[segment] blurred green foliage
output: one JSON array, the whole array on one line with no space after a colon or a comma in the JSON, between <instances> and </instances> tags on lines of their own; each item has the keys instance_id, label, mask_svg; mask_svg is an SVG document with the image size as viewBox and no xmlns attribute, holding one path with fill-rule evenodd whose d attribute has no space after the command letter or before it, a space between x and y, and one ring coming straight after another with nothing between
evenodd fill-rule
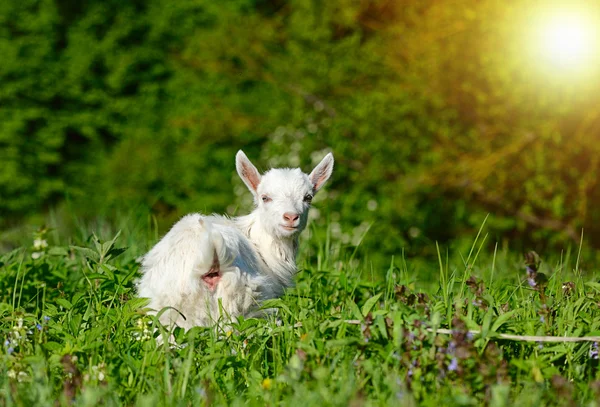
<instances>
[{"instance_id":1,"label":"blurred green foliage","mask_svg":"<svg viewBox=\"0 0 600 407\"><path fill-rule=\"evenodd\" d=\"M306 172L330 149L336 157L335 176L316 202L316 222L322 227L329 219L332 237L356 245L371 224L366 244L386 256L464 236L472 237L487 213L494 240L508 237L525 245L540 241L552 244L578 239L582 226L591 245L600 241L598 170L600 155L600 81L595 71L560 76L525 52L527 29L540 4L533 1L391 1L235 0L127 1L21 0L0 3L0 151L0 222L7 227L68 200L70 212L86 217L107 215L125 207L148 208L165 227L186 211L235 213L249 208L249 195L234 173L234 153L242 147L262 170L274 165L301 166Z\"/></svg>"}]
</instances>

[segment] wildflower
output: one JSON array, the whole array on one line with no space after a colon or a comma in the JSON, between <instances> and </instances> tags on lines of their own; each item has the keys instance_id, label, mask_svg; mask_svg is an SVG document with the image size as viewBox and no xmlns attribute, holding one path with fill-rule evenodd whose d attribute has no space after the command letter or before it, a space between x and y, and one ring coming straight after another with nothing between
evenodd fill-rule
<instances>
[{"instance_id":1,"label":"wildflower","mask_svg":"<svg viewBox=\"0 0 600 407\"><path fill-rule=\"evenodd\" d=\"M38 323L36 323L36 329L37 327L38 331L41 331L42 329L42 325Z\"/></svg>"},{"instance_id":2,"label":"wildflower","mask_svg":"<svg viewBox=\"0 0 600 407\"><path fill-rule=\"evenodd\" d=\"M535 288L537 284L536 283L534 278L530 277L526 280L528 280L528 283L530 287Z\"/></svg>"},{"instance_id":3,"label":"wildflower","mask_svg":"<svg viewBox=\"0 0 600 407\"><path fill-rule=\"evenodd\" d=\"M7 347L10 345L10 342L7 338L4 343L4 346Z\"/></svg>"},{"instance_id":4,"label":"wildflower","mask_svg":"<svg viewBox=\"0 0 600 407\"><path fill-rule=\"evenodd\" d=\"M39 239L35 239L33 243L33 246L36 251L42 250L48 247L48 244L46 240L45 239L41 239L37 238Z\"/></svg>"},{"instance_id":5,"label":"wildflower","mask_svg":"<svg viewBox=\"0 0 600 407\"><path fill-rule=\"evenodd\" d=\"M43 253L41 252L33 252L31 255L32 259L36 260L40 258L41 258Z\"/></svg>"},{"instance_id":6,"label":"wildflower","mask_svg":"<svg viewBox=\"0 0 600 407\"><path fill-rule=\"evenodd\" d=\"M542 342L537 342L538 346L537 346L539 350L543 349L544 347Z\"/></svg>"},{"instance_id":7,"label":"wildflower","mask_svg":"<svg viewBox=\"0 0 600 407\"><path fill-rule=\"evenodd\" d=\"M453 355L456 349L456 343L454 341L450 341L448 345L448 353Z\"/></svg>"},{"instance_id":8,"label":"wildflower","mask_svg":"<svg viewBox=\"0 0 600 407\"><path fill-rule=\"evenodd\" d=\"M483 299L479 298L472 300L472 305L479 308L487 309L487 306Z\"/></svg>"},{"instance_id":9,"label":"wildflower","mask_svg":"<svg viewBox=\"0 0 600 407\"><path fill-rule=\"evenodd\" d=\"M13 347L9 347L7 350L8 355L12 354L14 352L14 348Z\"/></svg>"},{"instance_id":10,"label":"wildflower","mask_svg":"<svg viewBox=\"0 0 600 407\"><path fill-rule=\"evenodd\" d=\"M13 370L12 369L7 372L9 378L15 379L17 377L17 373Z\"/></svg>"},{"instance_id":11,"label":"wildflower","mask_svg":"<svg viewBox=\"0 0 600 407\"><path fill-rule=\"evenodd\" d=\"M474 337L474 336L473 332L469 331L466 336L468 340L472 340Z\"/></svg>"},{"instance_id":12,"label":"wildflower","mask_svg":"<svg viewBox=\"0 0 600 407\"><path fill-rule=\"evenodd\" d=\"M49 320L52 319L48 316L43 316L44 323L45 322L51 321Z\"/></svg>"},{"instance_id":13,"label":"wildflower","mask_svg":"<svg viewBox=\"0 0 600 407\"><path fill-rule=\"evenodd\" d=\"M272 385L272 380L269 378L265 378L262 382L261 387L266 390L270 390Z\"/></svg>"},{"instance_id":14,"label":"wildflower","mask_svg":"<svg viewBox=\"0 0 600 407\"><path fill-rule=\"evenodd\" d=\"M545 318L542 314L540 317L540 322L545 323Z\"/></svg>"},{"instance_id":15,"label":"wildflower","mask_svg":"<svg viewBox=\"0 0 600 407\"><path fill-rule=\"evenodd\" d=\"M453 358L449 366L448 365L448 370L451 371L456 371L458 368L458 362L456 358Z\"/></svg>"},{"instance_id":16,"label":"wildflower","mask_svg":"<svg viewBox=\"0 0 600 407\"><path fill-rule=\"evenodd\" d=\"M598 342L594 342L591 347L589 351L589 358L592 359L596 360L599 359L599 355Z\"/></svg>"}]
</instances>

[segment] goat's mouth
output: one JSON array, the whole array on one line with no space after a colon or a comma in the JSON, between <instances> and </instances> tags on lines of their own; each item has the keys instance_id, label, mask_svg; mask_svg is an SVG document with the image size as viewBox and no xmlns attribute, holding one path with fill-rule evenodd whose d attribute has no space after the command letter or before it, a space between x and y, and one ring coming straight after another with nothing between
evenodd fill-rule
<instances>
[{"instance_id":1,"label":"goat's mouth","mask_svg":"<svg viewBox=\"0 0 600 407\"><path fill-rule=\"evenodd\" d=\"M282 228L288 231L294 231L298 230L298 226L281 225Z\"/></svg>"}]
</instances>

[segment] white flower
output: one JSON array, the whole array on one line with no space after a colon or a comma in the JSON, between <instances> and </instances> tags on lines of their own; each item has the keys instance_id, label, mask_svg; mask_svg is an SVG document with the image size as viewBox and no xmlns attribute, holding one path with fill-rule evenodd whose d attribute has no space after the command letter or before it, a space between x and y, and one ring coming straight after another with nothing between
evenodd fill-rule
<instances>
[{"instance_id":1,"label":"white flower","mask_svg":"<svg viewBox=\"0 0 600 407\"><path fill-rule=\"evenodd\" d=\"M45 239L41 239L37 238L39 239L35 239L33 243L33 246L35 250L41 250L49 246L46 240Z\"/></svg>"},{"instance_id":2,"label":"white flower","mask_svg":"<svg viewBox=\"0 0 600 407\"><path fill-rule=\"evenodd\" d=\"M39 259L42 255L44 253L40 252L33 252L31 255L32 259Z\"/></svg>"}]
</instances>

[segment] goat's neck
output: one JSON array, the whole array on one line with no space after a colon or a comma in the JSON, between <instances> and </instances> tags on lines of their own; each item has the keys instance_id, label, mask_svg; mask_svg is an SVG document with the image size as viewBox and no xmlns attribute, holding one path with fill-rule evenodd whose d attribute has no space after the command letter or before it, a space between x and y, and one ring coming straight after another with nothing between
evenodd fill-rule
<instances>
[{"instance_id":1,"label":"goat's neck","mask_svg":"<svg viewBox=\"0 0 600 407\"><path fill-rule=\"evenodd\" d=\"M267 272L271 274L279 280L282 285L289 286L293 285L293 278L297 271L296 261L296 257L298 245L298 240L297 236L283 239L275 237L267 232L257 213L254 212L246 216L238 218L238 223L242 228L245 234L256 248L261 260L266 266Z\"/></svg>"}]
</instances>

